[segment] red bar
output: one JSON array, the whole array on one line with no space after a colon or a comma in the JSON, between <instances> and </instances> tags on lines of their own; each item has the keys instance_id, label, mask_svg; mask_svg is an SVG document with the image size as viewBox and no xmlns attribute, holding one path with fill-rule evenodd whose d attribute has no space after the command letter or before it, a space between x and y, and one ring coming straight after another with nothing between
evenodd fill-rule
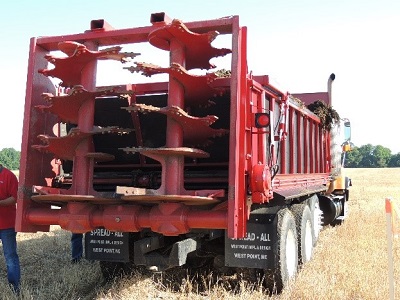
<instances>
[{"instance_id":1,"label":"red bar","mask_svg":"<svg viewBox=\"0 0 400 300\"><path fill-rule=\"evenodd\" d=\"M168 216L168 219L171 224L184 222L183 227L190 229L227 229L227 213L225 210L205 211L193 210L187 210L186 215L173 214ZM50 225L63 223L62 220L73 220L78 215L72 210L70 213L66 208L50 210L51 209L33 208L28 211L26 218L31 224L40 225ZM136 232L144 228L150 228L156 219L160 219L164 216L151 214L149 209L142 209L135 215L131 213L125 215L121 211L121 219L120 223L124 226L119 227L119 231ZM91 209L89 213L84 218L88 223L88 227L84 228L77 226L78 223L72 222L68 223L62 228L73 232L88 232L99 227L103 227L110 230L115 231L115 227L109 227L106 220L114 219L115 212L108 216L104 209ZM187 233L187 231L181 231L176 234L182 234ZM129 218L130 222L124 222L126 218ZM80 203L83 210L86 207ZM87 205L86 208L91 207Z\"/></svg>"},{"instance_id":2,"label":"red bar","mask_svg":"<svg viewBox=\"0 0 400 300\"><path fill-rule=\"evenodd\" d=\"M308 129L308 122L307 118L304 118L304 122L303 120L304 126L303 130L304 136L304 144L303 151L304 149L303 155L304 153L304 173L308 173L309 171L309 157L308 159L309 151L308 146L309 142Z\"/></svg>"},{"instance_id":3,"label":"red bar","mask_svg":"<svg viewBox=\"0 0 400 300\"><path fill-rule=\"evenodd\" d=\"M93 187L93 159L86 157L86 153L94 152L94 147L92 137L88 137L80 143L76 149L76 156L74 157L73 180L71 189L76 194L86 195L89 194L94 194ZM87 101L83 102L78 114L78 128L83 132L90 132L93 130L94 120L94 105L94 99L88 99ZM82 78L81 84L86 90L91 91L95 90L96 84L96 79L97 61L94 60L86 64L86 65L82 71L81 79ZM88 42L84 45L90 50L97 50L97 45L91 42Z\"/></svg>"},{"instance_id":4,"label":"red bar","mask_svg":"<svg viewBox=\"0 0 400 300\"><path fill-rule=\"evenodd\" d=\"M297 117L297 123L296 121L297 131L296 145L297 149L297 173L302 173L302 167L304 163L303 158L302 152L304 151L301 146L301 131L302 133L301 126L302 122L301 124L300 112L298 112L296 113Z\"/></svg>"},{"instance_id":5,"label":"red bar","mask_svg":"<svg viewBox=\"0 0 400 300\"><path fill-rule=\"evenodd\" d=\"M177 195L181 194L183 190L183 167L184 161L183 156L171 156L166 159L162 174L163 174L162 183L164 186L166 194ZM167 118L166 145L167 148L177 148L182 147L183 141L183 130L180 124L171 118ZM169 77L169 83L168 106L170 107L174 106L185 109L184 100L184 90L182 85L171 75ZM184 46L175 38L171 38L170 43L170 64L177 63L180 65L185 66L186 63Z\"/></svg>"},{"instance_id":6,"label":"red bar","mask_svg":"<svg viewBox=\"0 0 400 300\"><path fill-rule=\"evenodd\" d=\"M247 90L246 84L247 66L246 61L247 53L246 49L247 33L246 28L240 28L237 21L233 25L232 39L233 37L232 46L231 107L230 114L230 128L229 155L230 159L229 164L228 210L228 237L233 238L241 238L245 236L246 230L247 213L246 200L246 184L245 180L246 154L250 145L246 145L246 118L249 117L246 99Z\"/></svg>"},{"instance_id":7,"label":"red bar","mask_svg":"<svg viewBox=\"0 0 400 300\"><path fill-rule=\"evenodd\" d=\"M282 140L281 142L280 140L280 155L281 159L280 162L280 166L281 174L285 174L287 173L286 160L286 140Z\"/></svg>"},{"instance_id":8,"label":"red bar","mask_svg":"<svg viewBox=\"0 0 400 300\"><path fill-rule=\"evenodd\" d=\"M26 191L30 191L33 185L37 184L46 185L44 178L50 178L54 176L49 165L49 168L43 168L43 161L50 162L53 158L53 154L43 154L39 152L31 147L32 140L35 140L38 133L47 134L53 134L46 125L57 122L57 118L48 114L44 117L33 107L43 103L43 99L41 96L42 90L33 87L39 85L45 90L49 92L55 93L56 91L54 86L50 80L43 80L43 76L37 72L38 69L47 68L48 62L44 58L46 51L42 48L37 46L37 39L33 37L30 41L29 58L28 64L26 88L25 104L21 152L19 180L18 199L16 222L16 230L28 232L39 231L49 231L49 226L35 226L30 224L24 218L24 213L28 207L35 205L30 198Z\"/></svg>"},{"instance_id":9,"label":"red bar","mask_svg":"<svg viewBox=\"0 0 400 300\"><path fill-rule=\"evenodd\" d=\"M326 189L326 185L329 179L329 175L325 173L315 173L311 174L290 174L282 175L284 174L279 174L274 178L273 183L273 191L280 193L287 191L289 195L295 188L300 189L306 189L310 186L319 186L323 188L321 189Z\"/></svg>"},{"instance_id":10,"label":"red bar","mask_svg":"<svg viewBox=\"0 0 400 300\"><path fill-rule=\"evenodd\" d=\"M107 46L119 44L125 44L147 42L148 40L148 34L157 27L155 26L147 26L144 27L103 31L86 31L85 33L47 37L42 37L38 39L38 44L47 50L50 51L58 50L58 43L62 41L82 41L82 40L98 42L98 46ZM204 33L215 30L222 34L226 34L232 32L232 25L238 24L238 16L231 16L233 17L223 18L213 20L190 22L184 24L192 31L199 33Z\"/></svg>"},{"instance_id":11,"label":"red bar","mask_svg":"<svg viewBox=\"0 0 400 300\"><path fill-rule=\"evenodd\" d=\"M297 152L299 150L297 145L295 144L294 133L294 117L295 113L294 108L290 106L289 109L289 121L288 119L289 125L289 135L290 161L289 163L290 167L289 171L292 175L295 171L294 165L295 159L295 151L297 148Z\"/></svg>"},{"instance_id":12,"label":"red bar","mask_svg":"<svg viewBox=\"0 0 400 300\"><path fill-rule=\"evenodd\" d=\"M316 151L317 149L316 158L316 172L323 172L322 167L321 169L322 164L321 149L321 133L319 124L317 124L316 127Z\"/></svg>"},{"instance_id":13,"label":"red bar","mask_svg":"<svg viewBox=\"0 0 400 300\"><path fill-rule=\"evenodd\" d=\"M386 213L391 214L392 212L392 204L390 199L386 198L385 201L385 209Z\"/></svg>"},{"instance_id":14,"label":"red bar","mask_svg":"<svg viewBox=\"0 0 400 300\"><path fill-rule=\"evenodd\" d=\"M315 171L315 148L314 139L315 137L313 135L314 131L314 127L315 125L313 121L311 119L309 122L309 144L310 162L310 173L314 173Z\"/></svg>"}]
</instances>

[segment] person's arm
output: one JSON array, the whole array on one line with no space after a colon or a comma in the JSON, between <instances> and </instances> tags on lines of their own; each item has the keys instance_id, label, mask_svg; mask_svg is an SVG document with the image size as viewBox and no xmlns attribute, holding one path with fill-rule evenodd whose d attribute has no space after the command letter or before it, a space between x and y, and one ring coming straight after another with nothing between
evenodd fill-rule
<instances>
[{"instance_id":1,"label":"person's arm","mask_svg":"<svg viewBox=\"0 0 400 300\"><path fill-rule=\"evenodd\" d=\"M16 199L12 196L9 197L5 199L1 200L0 201L0 206L3 206L12 205L16 203Z\"/></svg>"}]
</instances>

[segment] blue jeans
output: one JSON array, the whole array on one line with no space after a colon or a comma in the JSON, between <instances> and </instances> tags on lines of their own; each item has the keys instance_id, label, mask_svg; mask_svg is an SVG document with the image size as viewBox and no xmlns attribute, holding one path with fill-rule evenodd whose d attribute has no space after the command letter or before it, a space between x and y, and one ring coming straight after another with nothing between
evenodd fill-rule
<instances>
[{"instance_id":1,"label":"blue jeans","mask_svg":"<svg viewBox=\"0 0 400 300\"><path fill-rule=\"evenodd\" d=\"M83 234L77 233L72 233L71 240L71 249L72 259L75 260L79 260L82 258L83 254Z\"/></svg>"},{"instance_id":2,"label":"blue jeans","mask_svg":"<svg viewBox=\"0 0 400 300\"><path fill-rule=\"evenodd\" d=\"M17 253L17 248L16 233L14 228L10 228L8 229L4 229L0 230L0 238L2 242L3 250L7 268L7 275L8 281L14 288L17 292L19 290L20 278L20 266L19 257Z\"/></svg>"}]
</instances>

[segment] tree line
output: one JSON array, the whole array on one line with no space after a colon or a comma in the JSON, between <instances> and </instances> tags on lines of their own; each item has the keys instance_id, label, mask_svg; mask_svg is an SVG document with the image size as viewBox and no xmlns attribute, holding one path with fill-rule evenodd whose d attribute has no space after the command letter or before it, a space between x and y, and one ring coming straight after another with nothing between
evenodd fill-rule
<instances>
[{"instance_id":1,"label":"tree line","mask_svg":"<svg viewBox=\"0 0 400 300\"><path fill-rule=\"evenodd\" d=\"M354 168L375 168L396 167L400 167L400 153L392 154L390 149L379 145L375 146L371 144L367 144L360 147L353 146L351 151L346 153L345 160L345 167ZM14 170L19 170L20 158L20 152L12 148L5 148L0 151L0 161L3 165L9 169Z\"/></svg>"},{"instance_id":2,"label":"tree line","mask_svg":"<svg viewBox=\"0 0 400 300\"><path fill-rule=\"evenodd\" d=\"M392 154L390 149L379 145L375 146L371 144L367 144L360 147L352 147L351 151L346 153L345 160L345 167L354 168L377 168L396 167L400 167L400 153Z\"/></svg>"}]
</instances>

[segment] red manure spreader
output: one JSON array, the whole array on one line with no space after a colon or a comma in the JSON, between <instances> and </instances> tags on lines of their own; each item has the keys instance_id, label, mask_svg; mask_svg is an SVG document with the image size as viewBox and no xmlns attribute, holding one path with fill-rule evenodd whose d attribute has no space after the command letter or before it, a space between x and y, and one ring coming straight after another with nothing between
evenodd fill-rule
<instances>
[{"instance_id":1,"label":"red manure spreader","mask_svg":"<svg viewBox=\"0 0 400 300\"><path fill-rule=\"evenodd\" d=\"M115 29L104 20L92 20L89 30L77 34L31 38L22 142L16 228L20 232L49 231L52 224L74 233L85 233L86 258L99 261L104 275L123 270L129 266L144 266L151 270L162 271L177 267L195 267L206 263L218 270L233 272L244 269L271 279L279 291L295 275L300 265L310 260L322 226L342 222L346 217L351 181L342 170L344 156L350 145L350 122L338 116L331 103L331 85L335 75L329 77L326 92L303 94L285 92L272 85L267 75L254 76L247 65L247 28L240 26L238 16L203 21L187 22L170 18L164 13L151 14L149 26L121 29ZM212 45L221 38L229 45L223 49ZM225 68L219 68L210 61L226 63ZM163 57L166 61L160 66L155 64Z\"/></svg>"}]
</instances>

